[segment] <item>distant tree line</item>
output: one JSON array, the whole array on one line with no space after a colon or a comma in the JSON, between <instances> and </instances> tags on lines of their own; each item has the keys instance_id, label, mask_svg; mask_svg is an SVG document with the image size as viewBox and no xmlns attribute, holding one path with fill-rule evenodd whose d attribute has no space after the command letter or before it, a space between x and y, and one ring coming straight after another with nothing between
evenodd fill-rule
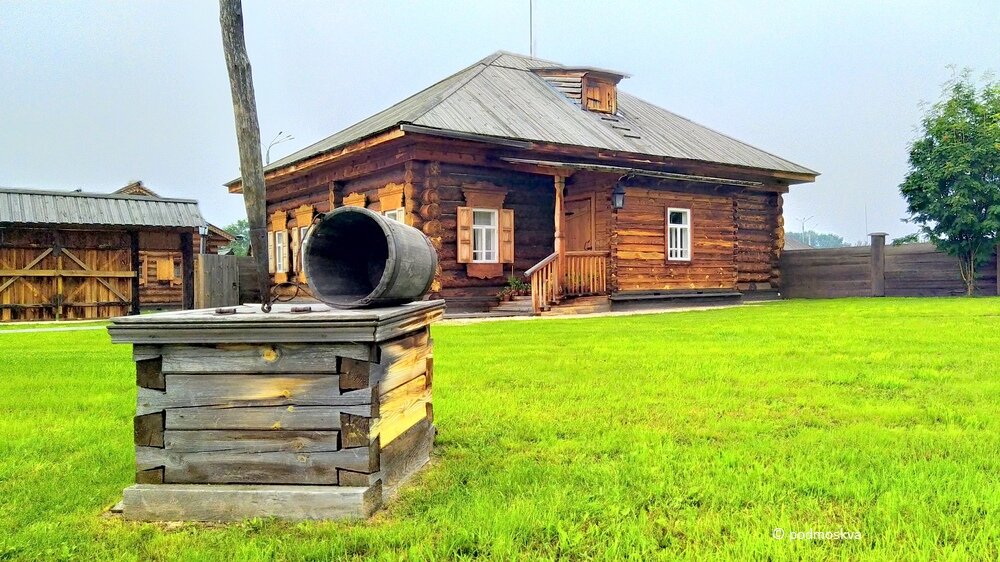
<instances>
[{"instance_id":1,"label":"distant tree line","mask_svg":"<svg viewBox=\"0 0 1000 562\"><path fill-rule=\"evenodd\" d=\"M789 238L808 245L814 248L837 248L849 246L843 237L832 233L824 233L811 230L806 231L792 232L786 232L784 237Z\"/></svg>"}]
</instances>

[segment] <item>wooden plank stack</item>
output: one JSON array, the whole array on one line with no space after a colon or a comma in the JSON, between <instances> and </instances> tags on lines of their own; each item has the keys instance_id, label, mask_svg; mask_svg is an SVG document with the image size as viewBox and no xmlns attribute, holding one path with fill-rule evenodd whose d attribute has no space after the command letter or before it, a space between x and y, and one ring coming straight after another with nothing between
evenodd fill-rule
<instances>
[{"instance_id":1,"label":"wooden plank stack","mask_svg":"<svg viewBox=\"0 0 1000 562\"><path fill-rule=\"evenodd\" d=\"M434 351L428 325L443 315L443 301L426 301L395 307L366 310L336 310L314 303L307 312L292 312L291 305L276 305L273 313L263 314L258 307L245 306L223 311L195 310L116 319L109 330L115 343L134 343L138 393L135 421L136 483L124 491L124 517L137 520L187 520L220 521L269 516L287 519L364 518L377 510L402 482L428 461L435 433L431 396Z\"/></svg>"}]
</instances>

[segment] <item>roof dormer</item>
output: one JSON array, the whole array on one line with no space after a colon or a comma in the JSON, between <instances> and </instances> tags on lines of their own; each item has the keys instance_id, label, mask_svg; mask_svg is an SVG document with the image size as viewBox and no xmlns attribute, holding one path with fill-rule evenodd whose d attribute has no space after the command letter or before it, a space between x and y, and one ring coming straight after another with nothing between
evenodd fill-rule
<instances>
[{"instance_id":1,"label":"roof dormer","mask_svg":"<svg viewBox=\"0 0 1000 562\"><path fill-rule=\"evenodd\" d=\"M585 110L603 113L613 114L617 112L617 84L624 78L628 77L626 74L602 69L587 67L547 67L532 70L544 79L558 91Z\"/></svg>"}]
</instances>

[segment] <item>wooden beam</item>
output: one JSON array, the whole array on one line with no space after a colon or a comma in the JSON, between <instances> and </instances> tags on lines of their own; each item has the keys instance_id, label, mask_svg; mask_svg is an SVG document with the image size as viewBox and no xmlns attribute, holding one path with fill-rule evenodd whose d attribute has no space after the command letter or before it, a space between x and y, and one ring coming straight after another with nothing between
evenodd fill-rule
<instances>
[{"instance_id":1,"label":"wooden beam","mask_svg":"<svg viewBox=\"0 0 1000 562\"><path fill-rule=\"evenodd\" d=\"M129 232L130 244L130 262L134 275L131 280L131 296L130 315L138 315L140 312L140 281L139 272L142 264L139 247L139 233L136 229Z\"/></svg>"},{"instance_id":2,"label":"wooden beam","mask_svg":"<svg viewBox=\"0 0 1000 562\"><path fill-rule=\"evenodd\" d=\"M193 235L189 232L182 232L180 235L180 249L182 257L182 308L186 310L194 309L194 292Z\"/></svg>"},{"instance_id":3,"label":"wooden beam","mask_svg":"<svg viewBox=\"0 0 1000 562\"><path fill-rule=\"evenodd\" d=\"M556 269L557 277L555 285L556 289L555 299L557 303L562 296L564 275L565 247L565 241L564 237L565 227L564 197L565 183L565 177L555 175L554 180L555 197L554 214L555 233L554 231L554 251L558 256L556 262Z\"/></svg>"},{"instance_id":4,"label":"wooden beam","mask_svg":"<svg viewBox=\"0 0 1000 562\"><path fill-rule=\"evenodd\" d=\"M127 303L131 300L124 296L101 277L110 277L107 275L98 275L93 277L101 284L105 286L110 291L123 303ZM94 271L84 262L76 256L69 250L65 248L61 248L61 253L67 256L85 271ZM101 273L108 273L106 272L98 272Z\"/></svg>"},{"instance_id":5,"label":"wooden beam","mask_svg":"<svg viewBox=\"0 0 1000 562\"><path fill-rule=\"evenodd\" d=\"M19 271L26 271L43 260L47 256L53 252L53 248L47 248L38 256L28 264L27 264L23 270L16 270ZM16 281L21 276L7 272L12 270L6 270L4 271L0 271L0 276L15 275L3 283L0 287L0 292L4 291L4 290Z\"/></svg>"},{"instance_id":6,"label":"wooden beam","mask_svg":"<svg viewBox=\"0 0 1000 562\"><path fill-rule=\"evenodd\" d=\"M37 277L75 277L98 278L128 278L135 277L135 272L131 271L106 271L84 270L68 270L64 269L46 270L32 270L23 269L19 270L0 270L0 276Z\"/></svg>"},{"instance_id":7,"label":"wooden beam","mask_svg":"<svg viewBox=\"0 0 1000 562\"><path fill-rule=\"evenodd\" d=\"M871 240L870 244L871 254L870 258L871 276L871 296L876 297L885 297L885 251L886 233L870 233Z\"/></svg>"}]
</instances>

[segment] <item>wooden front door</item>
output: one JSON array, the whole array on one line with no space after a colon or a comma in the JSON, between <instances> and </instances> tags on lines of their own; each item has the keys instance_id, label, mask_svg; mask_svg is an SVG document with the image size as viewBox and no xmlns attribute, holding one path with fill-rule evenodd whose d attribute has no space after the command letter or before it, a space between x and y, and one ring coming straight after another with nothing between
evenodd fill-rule
<instances>
[{"instance_id":1,"label":"wooden front door","mask_svg":"<svg viewBox=\"0 0 1000 562\"><path fill-rule=\"evenodd\" d=\"M565 204L566 244L567 251L594 250L594 209L592 196L583 199L567 200Z\"/></svg>"}]
</instances>

